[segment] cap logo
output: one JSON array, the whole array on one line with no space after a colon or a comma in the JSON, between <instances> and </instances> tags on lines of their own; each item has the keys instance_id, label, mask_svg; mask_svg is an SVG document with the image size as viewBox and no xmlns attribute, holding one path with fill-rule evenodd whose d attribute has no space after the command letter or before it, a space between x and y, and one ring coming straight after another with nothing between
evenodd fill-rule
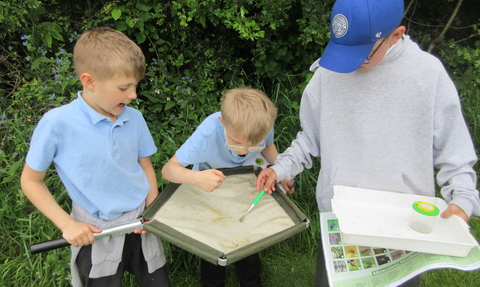
<instances>
[{"instance_id":1,"label":"cap logo","mask_svg":"<svg viewBox=\"0 0 480 287\"><path fill-rule=\"evenodd\" d=\"M381 38L382 32L377 32L379 33L376 33L375 37L377 38Z\"/></svg>"},{"instance_id":2,"label":"cap logo","mask_svg":"<svg viewBox=\"0 0 480 287\"><path fill-rule=\"evenodd\" d=\"M332 23L332 30L336 38L340 38L344 36L347 33L348 29L348 22L347 18L343 15L342 14L338 14L334 16Z\"/></svg>"}]
</instances>

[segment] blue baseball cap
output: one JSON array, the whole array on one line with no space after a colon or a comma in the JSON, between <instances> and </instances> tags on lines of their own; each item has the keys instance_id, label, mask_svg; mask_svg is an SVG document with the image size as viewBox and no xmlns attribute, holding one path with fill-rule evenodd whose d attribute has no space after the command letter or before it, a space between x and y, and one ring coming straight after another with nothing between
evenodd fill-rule
<instances>
[{"instance_id":1,"label":"blue baseball cap","mask_svg":"<svg viewBox=\"0 0 480 287\"><path fill-rule=\"evenodd\" d=\"M319 62L320 66L333 71L343 73L349 73L354 71L359 68L368 56L376 42L390 33L400 24L404 11L404 0L337 0L333 7L330 25L331 39L321 57Z\"/></svg>"}]
</instances>

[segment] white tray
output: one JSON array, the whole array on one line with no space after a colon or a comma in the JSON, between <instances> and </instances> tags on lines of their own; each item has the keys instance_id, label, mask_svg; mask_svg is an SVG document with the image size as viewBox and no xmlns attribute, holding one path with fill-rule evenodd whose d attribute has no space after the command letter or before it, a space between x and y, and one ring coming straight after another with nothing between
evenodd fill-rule
<instances>
[{"instance_id":1,"label":"white tray","mask_svg":"<svg viewBox=\"0 0 480 287\"><path fill-rule=\"evenodd\" d=\"M381 247L385 248L406 250L427 253L464 257L468 255L469 251L478 244L469 231L469 227L459 216L453 216L447 219L437 218L432 232L428 234L419 233L410 228L409 223L413 202L418 201L426 201L436 205L442 213L447 207L447 203L441 198L357 188L342 186L334 186L334 196L332 200L332 208L340 222L339 227L342 234L344 243L348 244Z\"/></svg>"}]
</instances>

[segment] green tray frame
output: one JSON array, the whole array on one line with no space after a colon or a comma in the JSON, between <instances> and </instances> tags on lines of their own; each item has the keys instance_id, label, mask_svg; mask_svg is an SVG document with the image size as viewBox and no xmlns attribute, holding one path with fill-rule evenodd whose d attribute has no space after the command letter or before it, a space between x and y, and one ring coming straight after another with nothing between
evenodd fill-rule
<instances>
[{"instance_id":1,"label":"green tray frame","mask_svg":"<svg viewBox=\"0 0 480 287\"><path fill-rule=\"evenodd\" d=\"M227 253L222 252L178 231L167 225L156 220L151 220L155 215L170 198L181 184L169 183L142 215L145 220L152 221L144 226L145 230L189 252L198 256L207 261L217 265L224 266L231 264L248 256L257 253L262 250L275 244L285 240L307 229L309 225L309 220L303 213L288 197L284 192L273 192L272 196L290 217L295 225L289 228L250 244ZM254 173L257 177L260 172L261 168L257 166L242 166L240 167L220 169L226 176L238 174ZM280 190L277 185L275 190Z\"/></svg>"}]
</instances>

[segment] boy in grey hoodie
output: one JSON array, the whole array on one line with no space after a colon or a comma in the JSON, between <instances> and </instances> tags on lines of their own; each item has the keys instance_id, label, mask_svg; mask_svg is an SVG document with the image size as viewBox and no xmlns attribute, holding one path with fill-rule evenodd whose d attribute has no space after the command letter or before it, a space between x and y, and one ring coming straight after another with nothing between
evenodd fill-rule
<instances>
[{"instance_id":1,"label":"boy in grey hoodie","mask_svg":"<svg viewBox=\"0 0 480 287\"><path fill-rule=\"evenodd\" d=\"M440 61L429 53L424 52L405 34L405 26L399 26L403 16L404 6L403 0L337 0L333 8L331 19L331 39L320 60L315 62L310 69L314 75L303 93L300 112L302 130L286 151L278 156L273 167L263 170L258 177L257 188L272 192L273 182L293 177L304 169L312 167L312 157L321 157L321 167L316 189L316 197L320 212L330 212L334 184L430 196L435 196L435 171L437 169L436 182L441 188L442 195L450 205L440 216L446 218L454 214L459 216L467 222L471 215L480 215L479 193L476 189L476 175L472 167L477 160L472 141L462 114L458 95L454 85ZM317 262L316 286L328 286L322 247L319 243L319 255ZM420 286L418 276L402 286Z\"/></svg>"}]
</instances>

